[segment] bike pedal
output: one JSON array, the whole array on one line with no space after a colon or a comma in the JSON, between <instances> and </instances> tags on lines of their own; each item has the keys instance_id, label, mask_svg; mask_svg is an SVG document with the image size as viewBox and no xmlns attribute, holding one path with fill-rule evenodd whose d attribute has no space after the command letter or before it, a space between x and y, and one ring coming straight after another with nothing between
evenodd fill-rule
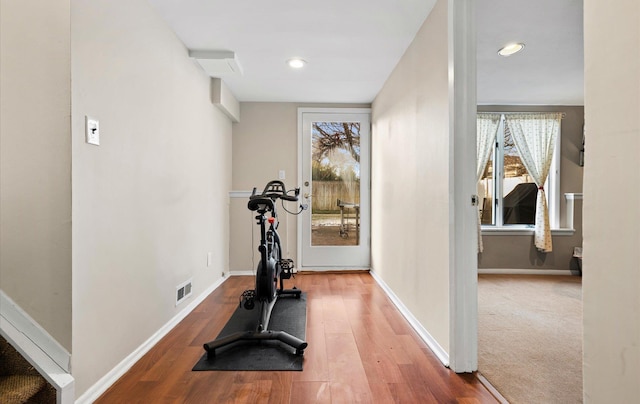
<instances>
[{"instance_id":1,"label":"bike pedal","mask_svg":"<svg viewBox=\"0 0 640 404\"><path fill-rule=\"evenodd\" d=\"M252 310L255 305L254 301L255 297L255 290L246 290L241 294L240 298L239 307L241 307L244 305L245 309Z\"/></svg>"},{"instance_id":2,"label":"bike pedal","mask_svg":"<svg viewBox=\"0 0 640 404\"><path fill-rule=\"evenodd\" d=\"M282 259L284 260L280 260L280 267L282 270L280 273L280 277L283 279L290 279L293 274L293 260L289 259Z\"/></svg>"},{"instance_id":3,"label":"bike pedal","mask_svg":"<svg viewBox=\"0 0 640 404\"><path fill-rule=\"evenodd\" d=\"M246 290L241 294L241 298L254 298L255 296L255 290Z\"/></svg>"},{"instance_id":4,"label":"bike pedal","mask_svg":"<svg viewBox=\"0 0 640 404\"><path fill-rule=\"evenodd\" d=\"M281 268L281 275L280 273L281 278L285 279L289 279L293 276L294 264L293 260L289 259L283 259L281 260L280 260L279 264Z\"/></svg>"},{"instance_id":5,"label":"bike pedal","mask_svg":"<svg viewBox=\"0 0 640 404\"><path fill-rule=\"evenodd\" d=\"M294 267L294 263L292 259L281 259L279 262L280 266L284 269L285 268L290 269Z\"/></svg>"}]
</instances>

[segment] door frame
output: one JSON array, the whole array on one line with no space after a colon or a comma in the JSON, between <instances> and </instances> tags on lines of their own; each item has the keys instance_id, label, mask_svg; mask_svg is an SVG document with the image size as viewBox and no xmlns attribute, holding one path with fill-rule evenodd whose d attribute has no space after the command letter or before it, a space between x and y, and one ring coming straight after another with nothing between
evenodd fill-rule
<instances>
[{"instance_id":1,"label":"door frame","mask_svg":"<svg viewBox=\"0 0 640 404\"><path fill-rule=\"evenodd\" d=\"M371 108L327 108L299 107L297 115L298 145L298 153L297 157L298 161L298 176L297 180L299 185L303 183L303 138L304 134L303 121L303 114L307 113L320 114L368 114L370 125L371 125ZM302 242L303 220L297 219L297 255L298 267L302 269ZM366 268L358 267L332 266L324 266L322 267L303 267L307 270L311 270L319 272L338 269L343 270L361 270ZM369 222L369 233L366 240L369 250L369 264L367 270L370 266L370 240L371 236L370 232L371 224L371 196L369 191L369 210L367 219ZM371 148L370 146L368 151L369 163L369 180L367 185L370 190L371 179ZM371 127L369 129L369 143L371 146Z\"/></svg>"}]
</instances>

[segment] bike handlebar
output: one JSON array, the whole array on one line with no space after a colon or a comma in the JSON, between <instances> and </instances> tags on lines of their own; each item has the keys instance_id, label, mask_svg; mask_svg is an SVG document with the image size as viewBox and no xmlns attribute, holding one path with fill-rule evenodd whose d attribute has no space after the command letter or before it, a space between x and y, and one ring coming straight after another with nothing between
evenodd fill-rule
<instances>
[{"instance_id":1,"label":"bike handlebar","mask_svg":"<svg viewBox=\"0 0 640 404\"><path fill-rule=\"evenodd\" d=\"M294 191L295 195L289 195L289 191L287 191L283 181L274 180L269 182L268 182L261 194L257 195L256 194L257 189L254 187L250 199L263 198L269 198L274 201L277 199L281 199L294 202L298 200L299 188L295 188Z\"/></svg>"}]
</instances>

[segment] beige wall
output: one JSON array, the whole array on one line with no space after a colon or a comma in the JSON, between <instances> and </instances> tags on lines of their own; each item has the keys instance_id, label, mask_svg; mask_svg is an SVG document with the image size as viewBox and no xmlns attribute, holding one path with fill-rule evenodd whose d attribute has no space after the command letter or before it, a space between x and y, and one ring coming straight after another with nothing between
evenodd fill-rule
<instances>
[{"instance_id":1,"label":"beige wall","mask_svg":"<svg viewBox=\"0 0 640 404\"><path fill-rule=\"evenodd\" d=\"M71 328L71 170L70 89L71 75L69 0L40 2L36 5L31 2L3 0L0 4L0 260L0 288L70 352L72 343Z\"/></svg>"},{"instance_id":2,"label":"beige wall","mask_svg":"<svg viewBox=\"0 0 640 404\"><path fill-rule=\"evenodd\" d=\"M173 307L174 285L193 275L196 296L226 268L228 194L230 183L231 125L208 101L209 80L186 57L185 49L143 1L128 1L126 14L116 1L73 2L73 141L70 135L69 1L56 1L29 8L24 2L2 0L0 14L0 115L0 222L0 286L68 350L73 342L73 366L78 396L172 317L180 308ZM637 51L640 47L640 13L636 0L585 1L585 113L588 118L584 191L585 195L584 354L585 402L633 402L640 394L640 293L639 174L636 157L640 154L640 66ZM448 226L442 222L448 218L446 94L446 7L440 1L373 105L373 215L373 266L444 348L448 346ZM287 182L296 178L296 104L245 104L240 112L246 127L234 126L233 189L246 190L277 175L277 169L287 169ZM247 148L277 133L284 137L283 159L265 166L248 157L264 155L264 149ZM87 113L100 119L103 144L99 147L84 145L83 119ZM71 333L71 149L73 153L73 201L73 339ZM269 112L276 113L267 131L254 132L250 123L270 119ZM214 266L206 268L206 252L214 252ZM423 183L433 184L426 207ZM416 169L398 171L400 159ZM419 223L429 223L431 232L425 236Z\"/></svg>"},{"instance_id":3,"label":"beige wall","mask_svg":"<svg viewBox=\"0 0 640 404\"><path fill-rule=\"evenodd\" d=\"M233 149L232 189L238 191L251 191L255 186L260 192L269 180L278 179L279 170L285 170L285 186L293 188L298 187L297 166L298 147L297 142L297 103L240 103L241 120L233 125ZM254 219L255 213L247 210L247 197L230 198L230 271L246 271L253 270L260 260L257 247L259 241L259 232ZM296 260L296 240L297 223L296 218L281 214L279 232L283 245L283 257Z\"/></svg>"},{"instance_id":4,"label":"beige wall","mask_svg":"<svg viewBox=\"0 0 640 404\"><path fill-rule=\"evenodd\" d=\"M179 313L189 301L175 307L176 285L193 278L193 296L197 296L217 281L228 267L228 193L231 187L231 121L210 102L210 80L196 63L188 58L186 49L146 1L73 1L71 10L73 99L73 352L72 365L78 397ZM101 146L94 146L84 143L84 115L89 115L100 120ZM211 251L214 263L207 268L207 255Z\"/></svg>"},{"instance_id":5,"label":"beige wall","mask_svg":"<svg viewBox=\"0 0 640 404\"><path fill-rule=\"evenodd\" d=\"M447 1L440 0L436 5L372 105L372 267L445 351L449 351L449 267L450 235L449 211L451 202L449 170L450 143L449 122Z\"/></svg>"},{"instance_id":6,"label":"beige wall","mask_svg":"<svg viewBox=\"0 0 640 404\"><path fill-rule=\"evenodd\" d=\"M577 231L571 236L559 235L553 236L553 252L545 254L538 252L533 243L533 235L509 236L483 235L484 252L478 256L478 268L533 269L553 269L566 270L570 269L573 247L582 245L582 201L576 201L574 225ZM534 112L564 112L565 116L562 121L561 130L560 197L560 226L565 229L567 221L565 193L582 193L583 168L579 166L579 152L582 146L584 115L584 106L478 106L478 111L486 111L509 112L517 111Z\"/></svg>"},{"instance_id":7,"label":"beige wall","mask_svg":"<svg viewBox=\"0 0 640 404\"><path fill-rule=\"evenodd\" d=\"M638 160L640 148L640 5L637 0L618 0L603 2L596 0L586 0L584 9L585 29L585 91L586 147L584 179L584 260L583 283L584 327L584 398L586 403L602 403L607 402L626 403L637 402L640 395L640 217L640 171Z\"/></svg>"},{"instance_id":8,"label":"beige wall","mask_svg":"<svg viewBox=\"0 0 640 404\"><path fill-rule=\"evenodd\" d=\"M298 180L298 108L304 107L331 108L368 108L369 104L317 104L242 102L240 106L240 122L233 124L233 153L232 188L236 191L251 191L255 186L260 191L268 181L278 179L279 170L285 170L285 185L289 188L299 187ZM253 218L256 214L247 210L247 197L240 197L230 199L230 271L248 271L253 269L259 261L257 250L259 239L258 229ZM297 263L297 220L295 216L282 214L279 210L280 227L278 231L282 239L284 256L292 259Z\"/></svg>"}]
</instances>

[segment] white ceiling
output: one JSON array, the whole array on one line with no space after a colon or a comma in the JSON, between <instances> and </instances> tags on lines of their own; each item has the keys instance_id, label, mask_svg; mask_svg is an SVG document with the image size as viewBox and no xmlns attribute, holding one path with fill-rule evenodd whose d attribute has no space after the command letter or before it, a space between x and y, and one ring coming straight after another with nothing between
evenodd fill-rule
<instances>
[{"instance_id":1,"label":"white ceiling","mask_svg":"<svg viewBox=\"0 0 640 404\"><path fill-rule=\"evenodd\" d=\"M477 47L478 103L498 105L583 105L584 94L583 17L583 0L478 0L476 4L477 24ZM497 55L498 48L510 42L524 42L526 47L521 52L505 58Z\"/></svg>"},{"instance_id":2,"label":"white ceiling","mask_svg":"<svg viewBox=\"0 0 640 404\"><path fill-rule=\"evenodd\" d=\"M373 100L433 7L435 0L325 0L321 1L289 0L253 1L247 0L149 0L189 50L233 51L244 74L224 73L219 75L240 101L362 103L368 103ZM478 64L478 103L483 104L500 104L583 105L582 0L477 0ZM510 41L524 42L526 46L523 52L504 59L496 54L498 48ZM301 70L292 70L286 64L287 59L296 56L307 60L307 66Z\"/></svg>"}]
</instances>

